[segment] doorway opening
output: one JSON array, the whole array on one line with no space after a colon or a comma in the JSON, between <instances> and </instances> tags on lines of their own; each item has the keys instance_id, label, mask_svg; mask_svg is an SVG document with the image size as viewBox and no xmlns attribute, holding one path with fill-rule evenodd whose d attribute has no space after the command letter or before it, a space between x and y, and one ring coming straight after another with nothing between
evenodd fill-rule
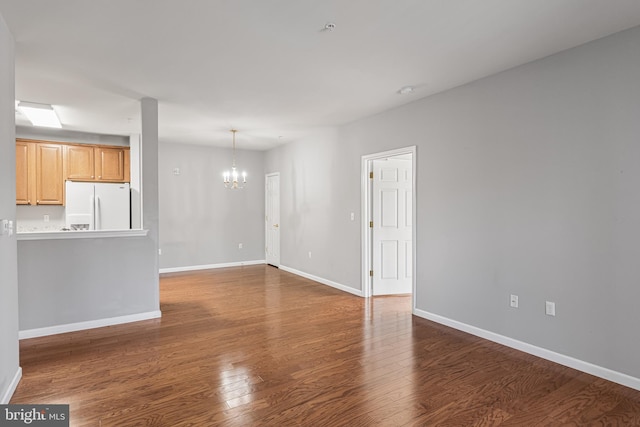
<instances>
[{"instance_id":1,"label":"doorway opening","mask_svg":"<svg viewBox=\"0 0 640 427\"><path fill-rule=\"evenodd\" d=\"M364 297L389 294L412 294L412 308L415 308L416 253L415 249L416 233L415 225L416 209L416 146L398 149L362 156L361 170L362 174L362 252L362 288Z\"/></svg>"}]
</instances>

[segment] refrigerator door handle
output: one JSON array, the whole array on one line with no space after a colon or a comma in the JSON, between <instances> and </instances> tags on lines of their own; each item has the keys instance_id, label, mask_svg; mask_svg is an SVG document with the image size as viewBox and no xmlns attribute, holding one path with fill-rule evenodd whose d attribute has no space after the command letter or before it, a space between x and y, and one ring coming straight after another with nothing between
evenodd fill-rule
<instances>
[{"instance_id":1,"label":"refrigerator door handle","mask_svg":"<svg viewBox=\"0 0 640 427\"><path fill-rule=\"evenodd\" d=\"M95 196L95 230L100 230L101 228L101 211L100 200L100 196Z\"/></svg>"},{"instance_id":2,"label":"refrigerator door handle","mask_svg":"<svg viewBox=\"0 0 640 427\"><path fill-rule=\"evenodd\" d=\"M95 198L92 194L90 197L90 219L89 230L95 230Z\"/></svg>"}]
</instances>

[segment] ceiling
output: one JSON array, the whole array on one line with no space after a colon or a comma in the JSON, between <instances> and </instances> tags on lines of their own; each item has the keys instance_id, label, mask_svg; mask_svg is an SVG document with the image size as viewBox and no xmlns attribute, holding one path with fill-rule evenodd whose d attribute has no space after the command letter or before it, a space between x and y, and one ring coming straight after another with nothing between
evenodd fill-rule
<instances>
[{"instance_id":1,"label":"ceiling","mask_svg":"<svg viewBox=\"0 0 640 427\"><path fill-rule=\"evenodd\" d=\"M16 40L16 99L54 105L65 129L107 134L126 135L139 132L139 98L152 97L159 100L159 137L162 142L191 143L230 147L230 128L238 128L238 148L264 150L293 140L319 128L347 123L640 24L640 0L168 0L0 0L0 11ZM415 89L411 94L397 94L400 88L411 84ZM334 31L324 30L326 23L335 23ZM17 124L25 124L24 119L17 116Z\"/></svg>"}]
</instances>

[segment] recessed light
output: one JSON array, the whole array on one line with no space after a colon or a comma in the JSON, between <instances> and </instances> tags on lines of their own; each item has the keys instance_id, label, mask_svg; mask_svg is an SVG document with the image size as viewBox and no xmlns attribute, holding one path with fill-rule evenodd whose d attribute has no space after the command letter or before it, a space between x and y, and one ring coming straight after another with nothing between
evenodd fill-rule
<instances>
[{"instance_id":1,"label":"recessed light","mask_svg":"<svg viewBox=\"0 0 640 427\"><path fill-rule=\"evenodd\" d=\"M398 94L408 94L413 92L414 91L414 87L412 86L404 86L397 91Z\"/></svg>"}]
</instances>

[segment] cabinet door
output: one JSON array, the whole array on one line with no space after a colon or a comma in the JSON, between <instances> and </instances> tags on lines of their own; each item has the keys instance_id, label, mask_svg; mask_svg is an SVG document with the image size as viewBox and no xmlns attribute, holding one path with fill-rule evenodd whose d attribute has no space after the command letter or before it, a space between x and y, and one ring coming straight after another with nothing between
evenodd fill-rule
<instances>
[{"instance_id":1,"label":"cabinet door","mask_svg":"<svg viewBox=\"0 0 640 427\"><path fill-rule=\"evenodd\" d=\"M29 205L35 202L34 192L35 188L35 145L20 141L16 141L16 205Z\"/></svg>"},{"instance_id":2,"label":"cabinet door","mask_svg":"<svg viewBox=\"0 0 640 427\"><path fill-rule=\"evenodd\" d=\"M65 165L66 171L65 176L67 180L78 181L91 181L95 179L94 172L94 162L95 158L94 153L94 148L91 146L76 146L70 145L65 147Z\"/></svg>"},{"instance_id":3,"label":"cabinet door","mask_svg":"<svg viewBox=\"0 0 640 427\"><path fill-rule=\"evenodd\" d=\"M36 203L40 205L63 205L63 172L62 168L63 162L63 146L55 144L46 144L38 143L36 146Z\"/></svg>"},{"instance_id":4,"label":"cabinet door","mask_svg":"<svg viewBox=\"0 0 640 427\"><path fill-rule=\"evenodd\" d=\"M124 182L125 178L125 169L124 148L95 147L95 168L96 180L103 181Z\"/></svg>"},{"instance_id":5,"label":"cabinet door","mask_svg":"<svg viewBox=\"0 0 640 427\"><path fill-rule=\"evenodd\" d=\"M130 174L131 176L130 155L130 148L129 150L128 148L124 150L124 182L129 182L131 181Z\"/></svg>"}]
</instances>

